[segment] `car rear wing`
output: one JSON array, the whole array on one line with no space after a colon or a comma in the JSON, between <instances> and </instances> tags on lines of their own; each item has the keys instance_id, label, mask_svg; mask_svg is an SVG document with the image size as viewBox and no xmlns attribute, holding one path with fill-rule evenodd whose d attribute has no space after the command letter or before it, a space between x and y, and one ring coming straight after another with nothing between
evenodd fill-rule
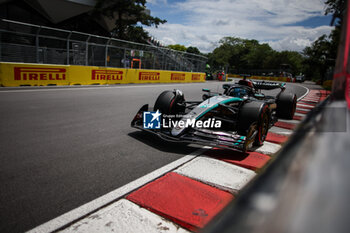
<instances>
[{"instance_id":1,"label":"car rear wing","mask_svg":"<svg viewBox=\"0 0 350 233\"><path fill-rule=\"evenodd\" d=\"M254 81L253 84L253 88L263 90L268 90L279 89L284 90L286 85L286 83L271 82L261 81ZM223 86L222 86L224 90L228 90L233 84L223 84ZM238 84L239 85L237 82L236 85Z\"/></svg>"},{"instance_id":2,"label":"car rear wing","mask_svg":"<svg viewBox=\"0 0 350 233\"><path fill-rule=\"evenodd\" d=\"M253 84L256 89L269 90L275 89L279 88L283 90L285 89L286 83L271 82L259 81L254 81Z\"/></svg>"}]
</instances>

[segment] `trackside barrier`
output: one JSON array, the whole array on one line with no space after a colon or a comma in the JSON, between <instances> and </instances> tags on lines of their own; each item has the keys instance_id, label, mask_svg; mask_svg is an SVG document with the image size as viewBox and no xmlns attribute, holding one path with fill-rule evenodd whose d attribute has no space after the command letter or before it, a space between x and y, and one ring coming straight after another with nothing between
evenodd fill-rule
<instances>
[{"instance_id":1,"label":"trackside barrier","mask_svg":"<svg viewBox=\"0 0 350 233\"><path fill-rule=\"evenodd\" d=\"M34 86L47 85L69 85L68 74L68 66L52 66L42 65L40 66L36 65L20 64L0 63L0 77L2 86L13 86L30 85Z\"/></svg>"},{"instance_id":2,"label":"trackside barrier","mask_svg":"<svg viewBox=\"0 0 350 233\"><path fill-rule=\"evenodd\" d=\"M174 83L183 82L187 83L194 82L205 82L205 73L199 73L172 71L152 70L132 69L112 68L93 66L60 65L48 65L21 63L0 63L0 82L1 86L9 87L22 86L37 86L60 85L91 85L139 83Z\"/></svg>"},{"instance_id":3,"label":"trackside barrier","mask_svg":"<svg viewBox=\"0 0 350 233\"><path fill-rule=\"evenodd\" d=\"M275 81L292 82L293 82L293 79L289 77L280 77L264 76L252 76L249 78L253 79L264 80ZM243 78L243 76L235 74L228 74L228 77L239 78Z\"/></svg>"}]
</instances>

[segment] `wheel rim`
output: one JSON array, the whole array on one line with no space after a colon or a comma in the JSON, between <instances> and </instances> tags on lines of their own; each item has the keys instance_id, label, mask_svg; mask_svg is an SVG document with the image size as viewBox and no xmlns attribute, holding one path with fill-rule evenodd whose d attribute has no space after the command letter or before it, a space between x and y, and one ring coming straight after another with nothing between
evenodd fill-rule
<instances>
[{"instance_id":1,"label":"wheel rim","mask_svg":"<svg viewBox=\"0 0 350 233\"><path fill-rule=\"evenodd\" d=\"M255 140L254 134L257 130L257 126L256 123L254 123L249 127L246 137L245 150L247 150L250 144L251 146L254 142L254 138Z\"/></svg>"},{"instance_id":2,"label":"wheel rim","mask_svg":"<svg viewBox=\"0 0 350 233\"><path fill-rule=\"evenodd\" d=\"M261 144L264 140L265 141L266 136L268 131L269 121L268 116L269 115L265 114L264 113L262 121L260 139L259 137Z\"/></svg>"}]
</instances>

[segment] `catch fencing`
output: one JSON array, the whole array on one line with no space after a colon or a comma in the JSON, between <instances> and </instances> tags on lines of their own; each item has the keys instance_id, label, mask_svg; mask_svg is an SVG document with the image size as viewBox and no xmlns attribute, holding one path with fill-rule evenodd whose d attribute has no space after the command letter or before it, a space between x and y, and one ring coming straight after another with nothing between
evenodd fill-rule
<instances>
[{"instance_id":1,"label":"catch fencing","mask_svg":"<svg viewBox=\"0 0 350 233\"><path fill-rule=\"evenodd\" d=\"M2 19L0 22L0 61L5 62L18 62L27 63L50 64L72 65L95 66L126 68L134 68L160 70L169 70L193 72L204 72L207 60L206 56L172 50L167 48L157 46L150 41L145 44L131 42L79 32L41 26Z\"/></svg>"}]
</instances>

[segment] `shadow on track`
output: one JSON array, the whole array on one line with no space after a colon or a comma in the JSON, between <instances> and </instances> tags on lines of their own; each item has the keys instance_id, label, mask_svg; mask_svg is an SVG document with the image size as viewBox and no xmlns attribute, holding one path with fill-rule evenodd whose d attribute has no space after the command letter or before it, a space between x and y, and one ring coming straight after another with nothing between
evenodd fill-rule
<instances>
[{"instance_id":1,"label":"shadow on track","mask_svg":"<svg viewBox=\"0 0 350 233\"><path fill-rule=\"evenodd\" d=\"M146 132L140 131L135 131L130 133L127 135L143 143L160 151L165 152L171 153L182 154L186 155L191 153L197 149L201 148L201 146L186 143L182 143L170 142L163 140L157 136Z\"/></svg>"}]
</instances>

